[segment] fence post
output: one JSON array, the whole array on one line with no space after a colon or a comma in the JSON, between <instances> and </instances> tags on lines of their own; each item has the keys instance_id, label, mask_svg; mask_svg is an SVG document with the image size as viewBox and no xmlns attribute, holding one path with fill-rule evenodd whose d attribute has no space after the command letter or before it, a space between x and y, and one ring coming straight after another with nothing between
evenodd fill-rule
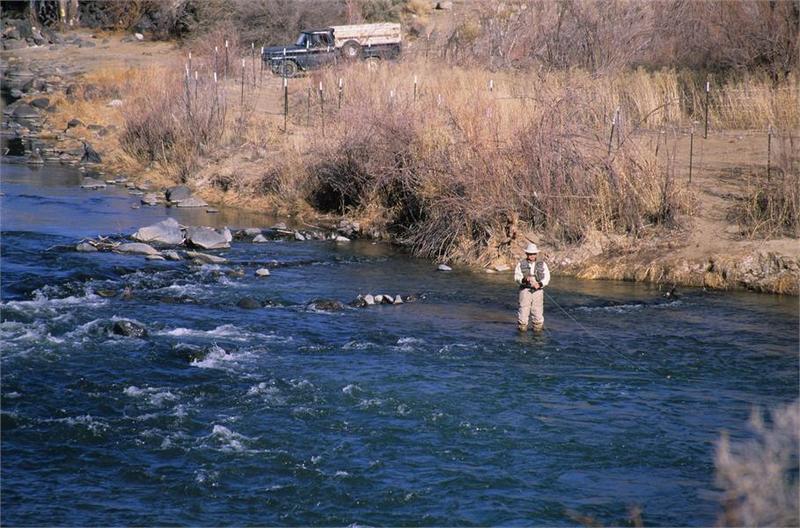
<instances>
[{"instance_id":1,"label":"fence post","mask_svg":"<svg viewBox=\"0 0 800 528\"><path fill-rule=\"evenodd\" d=\"M615 110L615 113L612 119L611 128L610 134L608 142L608 156L612 155L611 154L612 144L616 125L617 121L617 116L618 114Z\"/></svg>"},{"instance_id":2,"label":"fence post","mask_svg":"<svg viewBox=\"0 0 800 528\"><path fill-rule=\"evenodd\" d=\"M689 163L689 177L688 179L690 185L692 181L693 165L693 143L694 129L694 125L692 125L690 133L690 140Z\"/></svg>"},{"instance_id":3,"label":"fence post","mask_svg":"<svg viewBox=\"0 0 800 528\"><path fill-rule=\"evenodd\" d=\"M418 79L416 74L414 77L413 96L413 101L415 101L415 103L417 99Z\"/></svg>"},{"instance_id":4,"label":"fence post","mask_svg":"<svg viewBox=\"0 0 800 528\"><path fill-rule=\"evenodd\" d=\"M218 71L218 46L214 46L214 73L216 74Z\"/></svg>"},{"instance_id":5,"label":"fence post","mask_svg":"<svg viewBox=\"0 0 800 528\"><path fill-rule=\"evenodd\" d=\"M321 125L322 137L325 138L325 120L324 103L323 88L321 80L319 83L319 96L321 116Z\"/></svg>"},{"instance_id":6,"label":"fence post","mask_svg":"<svg viewBox=\"0 0 800 528\"><path fill-rule=\"evenodd\" d=\"M312 89L310 85L309 84L307 91L307 115L306 126L309 127L310 125L310 116Z\"/></svg>"},{"instance_id":7,"label":"fence post","mask_svg":"<svg viewBox=\"0 0 800 528\"><path fill-rule=\"evenodd\" d=\"M284 105L284 132L287 133L288 131L288 112L289 108L288 103L288 78L284 77L283 79Z\"/></svg>"},{"instance_id":8,"label":"fence post","mask_svg":"<svg viewBox=\"0 0 800 528\"><path fill-rule=\"evenodd\" d=\"M193 71L192 64L192 54L190 50L188 53L188 65L189 71Z\"/></svg>"},{"instance_id":9,"label":"fence post","mask_svg":"<svg viewBox=\"0 0 800 528\"><path fill-rule=\"evenodd\" d=\"M224 77L223 75L224 80L227 80L228 73L229 57L229 51L228 53L229 43L227 39L225 41L225 50Z\"/></svg>"},{"instance_id":10,"label":"fence post","mask_svg":"<svg viewBox=\"0 0 800 528\"><path fill-rule=\"evenodd\" d=\"M494 82L493 79L490 79L489 84L489 90L491 94L493 91L494 86Z\"/></svg>"},{"instance_id":11,"label":"fence post","mask_svg":"<svg viewBox=\"0 0 800 528\"><path fill-rule=\"evenodd\" d=\"M342 102L343 96L343 79L340 77L338 81L338 109L341 109Z\"/></svg>"},{"instance_id":12,"label":"fence post","mask_svg":"<svg viewBox=\"0 0 800 528\"><path fill-rule=\"evenodd\" d=\"M259 74L259 86L263 86L263 78L264 62L263 58L264 50L264 46L261 46L259 58L260 69Z\"/></svg>"},{"instance_id":13,"label":"fence post","mask_svg":"<svg viewBox=\"0 0 800 528\"><path fill-rule=\"evenodd\" d=\"M243 116L243 110L244 94L245 72L245 66L246 68L245 60L246 59L242 58L242 65L241 86L241 97L240 106L241 104L242 118Z\"/></svg>"},{"instance_id":14,"label":"fence post","mask_svg":"<svg viewBox=\"0 0 800 528\"><path fill-rule=\"evenodd\" d=\"M195 89L194 94L195 104L197 104L198 88L199 81L198 72L197 70L194 71Z\"/></svg>"},{"instance_id":15,"label":"fence post","mask_svg":"<svg viewBox=\"0 0 800 528\"><path fill-rule=\"evenodd\" d=\"M768 137L767 168L767 173L768 183L771 182L771 145L772 131L772 127L771 122L768 126Z\"/></svg>"},{"instance_id":16,"label":"fence post","mask_svg":"<svg viewBox=\"0 0 800 528\"><path fill-rule=\"evenodd\" d=\"M622 125L621 124L621 116L620 109L618 106L615 113L616 129L616 141L617 149L621 148L620 147Z\"/></svg>"},{"instance_id":17,"label":"fence post","mask_svg":"<svg viewBox=\"0 0 800 528\"><path fill-rule=\"evenodd\" d=\"M708 80L705 87L707 89L705 90L706 94L705 109L705 120L704 139L708 139L708 116L709 112L710 90L710 83Z\"/></svg>"}]
</instances>

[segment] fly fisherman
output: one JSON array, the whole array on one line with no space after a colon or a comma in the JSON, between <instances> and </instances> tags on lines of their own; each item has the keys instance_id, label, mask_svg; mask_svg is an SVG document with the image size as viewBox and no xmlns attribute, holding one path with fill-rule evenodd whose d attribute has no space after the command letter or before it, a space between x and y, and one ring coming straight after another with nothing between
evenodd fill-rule
<instances>
[{"instance_id":1,"label":"fly fisherman","mask_svg":"<svg viewBox=\"0 0 800 528\"><path fill-rule=\"evenodd\" d=\"M544 325L543 308L543 289L549 284L550 274L547 264L543 261L537 261L538 249L535 244L530 243L525 248L526 258L519 261L515 269L514 278L519 287L518 329L523 333L527 330L529 319L532 315L533 331L541 331Z\"/></svg>"}]
</instances>

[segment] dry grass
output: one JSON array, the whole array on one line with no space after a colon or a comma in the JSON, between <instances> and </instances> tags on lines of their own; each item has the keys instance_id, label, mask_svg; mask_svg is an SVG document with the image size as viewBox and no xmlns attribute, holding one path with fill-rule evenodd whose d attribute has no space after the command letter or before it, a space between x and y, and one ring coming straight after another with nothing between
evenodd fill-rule
<instances>
[{"instance_id":1,"label":"dry grass","mask_svg":"<svg viewBox=\"0 0 800 528\"><path fill-rule=\"evenodd\" d=\"M691 83L682 73L633 71L611 77L591 75L580 70L499 74L480 69L449 67L420 60L369 68L362 63L316 72L307 79L291 80L291 134L281 133L282 119L256 111L262 93L247 82L242 105L239 82L211 83L214 59L207 51L196 54L193 69L200 69L200 83L186 85L183 71L140 73L125 111L125 128L120 142L127 153L143 164L157 164L175 179L242 196L265 196L284 211L313 207L317 212L352 215L391 232L421 255L447 259L489 261L510 248L518 231L538 231L556 244L581 241L588 232L621 233L636 236L649 228L674 228L682 214L690 211L692 198L684 187L676 185L671 165L657 164L654 151L628 139L644 129L689 127L704 107L704 86ZM788 129L797 128L798 106L783 104L797 99L796 87L775 91L766 79L746 78L733 84L713 85L710 112L714 126L762 127L767 121ZM325 101L325 125L323 130L318 91L321 82ZM615 139L609 143L610 122L619 108ZM337 87L340 78L344 84L342 108L337 110ZM745 88L753 105L746 107L736 102ZM312 111L307 115L307 87L312 87ZM241 170L230 167L225 158L238 160ZM239 61L231 70L239 76ZM208 164L220 168L199 170Z\"/></svg>"}]
</instances>

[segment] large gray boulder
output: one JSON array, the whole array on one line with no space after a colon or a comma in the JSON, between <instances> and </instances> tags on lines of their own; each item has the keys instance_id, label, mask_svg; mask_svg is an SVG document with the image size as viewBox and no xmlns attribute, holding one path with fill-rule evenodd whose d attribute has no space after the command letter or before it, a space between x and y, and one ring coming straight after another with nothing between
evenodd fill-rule
<instances>
[{"instance_id":1,"label":"large gray boulder","mask_svg":"<svg viewBox=\"0 0 800 528\"><path fill-rule=\"evenodd\" d=\"M108 185L104 182L91 177L87 177L82 180L80 187L84 189L88 189L92 190L99 189L104 189Z\"/></svg>"},{"instance_id":2,"label":"large gray boulder","mask_svg":"<svg viewBox=\"0 0 800 528\"><path fill-rule=\"evenodd\" d=\"M178 202L176 202L176 206L181 208L192 207L206 207L208 204L201 199L194 196L191 196Z\"/></svg>"},{"instance_id":3,"label":"large gray boulder","mask_svg":"<svg viewBox=\"0 0 800 528\"><path fill-rule=\"evenodd\" d=\"M142 243L123 243L113 249L117 252L131 254L154 255L160 254L157 250L148 244Z\"/></svg>"},{"instance_id":4,"label":"large gray boulder","mask_svg":"<svg viewBox=\"0 0 800 528\"><path fill-rule=\"evenodd\" d=\"M229 241L225 234L217 231L209 227L189 227L186 232L186 241L192 245L204 249L222 249L230 247Z\"/></svg>"},{"instance_id":5,"label":"large gray boulder","mask_svg":"<svg viewBox=\"0 0 800 528\"><path fill-rule=\"evenodd\" d=\"M186 254L187 257L201 263L216 264L222 264L227 262L227 259L221 257L200 252L191 251L187 251Z\"/></svg>"},{"instance_id":6,"label":"large gray boulder","mask_svg":"<svg viewBox=\"0 0 800 528\"><path fill-rule=\"evenodd\" d=\"M180 202L189 198L192 196L192 192L187 186L183 185L177 185L166 190L165 195L167 200L171 202Z\"/></svg>"},{"instance_id":7,"label":"large gray boulder","mask_svg":"<svg viewBox=\"0 0 800 528\"><path fill-rule=\"evenodd\" d=\"M169 245L179 245L183 243L184 237L179 224L174 218L169 218L152 225L140 228L132 237L132 238L141 242L152 242Z\"/></svg>"}]
</instances>

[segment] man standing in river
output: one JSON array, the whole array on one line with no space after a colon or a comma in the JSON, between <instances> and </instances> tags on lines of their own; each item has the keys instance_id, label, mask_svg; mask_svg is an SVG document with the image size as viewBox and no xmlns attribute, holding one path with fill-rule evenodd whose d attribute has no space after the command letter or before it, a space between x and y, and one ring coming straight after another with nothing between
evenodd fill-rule
<instances>
[{"instance_id":1,"label":"man standing in river","mask_svg":"<svg viewBox=\"0 0 800 528\"><path fill-rule=\"evenodd\" d=\"M515 269L514 278L519 287L518 329L523 333L527 330L529 319L532 318L534 331L541 331L544 325L543 308L543 289L549 284L550 274L547 264L543 261L537 261L538 249L535 244L529 243L525 249L526 257L519 261Z\"/></svg>"}]
</instances>

